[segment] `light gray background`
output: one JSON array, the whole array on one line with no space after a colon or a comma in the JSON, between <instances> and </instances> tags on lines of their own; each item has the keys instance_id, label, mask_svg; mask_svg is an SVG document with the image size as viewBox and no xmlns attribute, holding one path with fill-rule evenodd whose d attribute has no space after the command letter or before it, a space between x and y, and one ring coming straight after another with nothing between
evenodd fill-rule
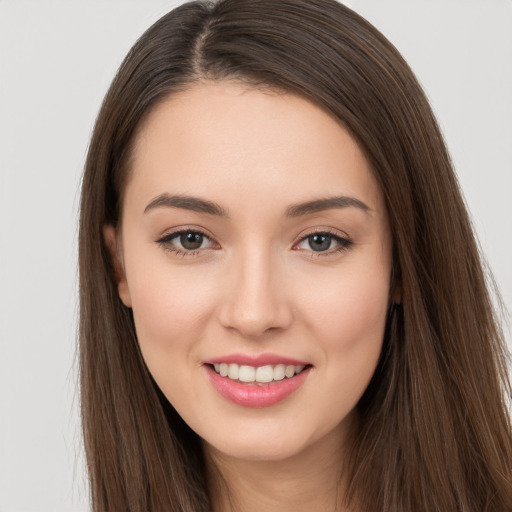
<instances>
[{"instance_id":1,"label":"light gray background","mask_svg":"<svg viewBox=\"0 0 512 512\"><path fill-rule=\"evenodd\" d=\"M0 431L0 512L68 512L89 510L77 408L76 371L74 364L76 319L76 229L79 181L88 140L100 102L118 65L136 38L155 20L179 2L156 0L73 0L47 1L0 0ZM370 20L390 38L409 61L426 90L442 126L485 254L496 277L510 312L512 301L512 6L511 0L354 0L347 3Z\"/></svg>"}]
</instances>

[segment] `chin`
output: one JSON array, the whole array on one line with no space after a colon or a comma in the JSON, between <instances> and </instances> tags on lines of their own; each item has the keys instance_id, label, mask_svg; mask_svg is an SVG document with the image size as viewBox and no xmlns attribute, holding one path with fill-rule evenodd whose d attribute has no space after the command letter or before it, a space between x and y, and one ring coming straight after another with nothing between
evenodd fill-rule
<instances>
[{"instance_id":1,"label":"chin","mask_svg":"<svg viewBox=\"0 0 512 512\"><path fill-rule=\"evenodd\" d=\"M221 456L240 460L266 462L279 462L293 457L301 453L304 448L304 444L285 442L281 439L267 440L259 439L257 440L237 439L230 438L224 441L215 444L207 443L213 450Z\"/></svg>"},{"instance_id":2,"label":"chin","mask_svg":"<svg viewBox=\"0 0 512 512\"><path fill-rule=\"evenodd\" d=\"M324 431L317 429L312 426L309 428L297 418L293 425L285 425L276 423L270 424L261 423L257 426L245 428L238 426L231 429L226 428L215 432L210 430L204 439L207 447L213 453L219 456L249 461L277 462L287 460L306 453L311 448L316 449L323 439L331 441L331 433L337 437L338 428Z\"/></svg>"}]
</instances>

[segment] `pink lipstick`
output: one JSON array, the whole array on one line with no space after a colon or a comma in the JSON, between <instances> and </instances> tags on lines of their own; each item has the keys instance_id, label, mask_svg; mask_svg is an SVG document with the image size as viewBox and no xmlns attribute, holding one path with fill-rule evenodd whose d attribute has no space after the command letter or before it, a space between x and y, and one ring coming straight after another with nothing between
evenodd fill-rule
<instances>
[{"instance_id":1,"label":"pink lipstick","mask_svg":"<svg viewBox=\"0 0 512 512\"><path fill-rule=\"evenodd\" d=\"M235 363L237 364L258 367L266 365L276 365L280 364L302 366L308 365L308 362L281 356L269 353L265 353L258 356L250 356L242 354L232 354L214 358L205 361L205 364Z\"/></svg>"},{"instance_id":2,"label":"pink lipstick","mask_svg":"<svg viewBox=\"0 0 512 512\"><path fill-rule=\"evenodd\" d=\"M292 359L270 354L265 354L255 357L237 354L207 360L203 365L212 384L219 393L230 402L240 406L256 408L267 407L279 403L297 390L306 380L312 367L308 362Z\"/></svg>"}]
</instances>

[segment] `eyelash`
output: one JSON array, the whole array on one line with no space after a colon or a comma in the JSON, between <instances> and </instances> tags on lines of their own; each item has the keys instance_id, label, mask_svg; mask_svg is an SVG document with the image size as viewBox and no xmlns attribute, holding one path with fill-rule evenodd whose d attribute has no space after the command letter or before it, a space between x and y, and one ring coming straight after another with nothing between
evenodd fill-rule
<instances>
[{"instance_id":1,"label":"eyelash","mask_svg":"<svg viewBox=\"0 0 512 512\"><path fill-rule=\"evenodd\" d=\"M305 249L295 249L301 251L310 252L311 258L332 256L350 249L353 244L352 240L348 237L341 236L334 232L327 229L322 230L315 230L308 233L301 237L299 241L292 247L296 247L307 240L311 236L325 236L331 239L339 246L334 249L328 249L324 251L316 251ZM180 230L169 233L156 240L156 243L160 245L163 249L179 257L193 257L206 248L199 248L195 250L186 250L178 248L172 245L171 241L185 234L193 234L198 235L209 241L215 245L216 243L212 238L202 231L195 229L180 229Z\"/></svg>"},{"instance_id":2,"label":"eyelash","mask_svg":"<svg viewBox=\"0 0 512 512\"><path fill-rule=\"evenodd\" d=\"M182 229L166 234L156 241L163 249L174 254L175 256L182 257L191 257L196 255L202 250L201 248L194 250L187 250L178 248L172 245L171 241L185 234L193 234L201 236L212 243L215 244L211 237L202 231L195 229Z\"/></svg>"},{"instance_id":3,"label":"eyelash","mask_svg":"<svg viewBox=\"0 0 512 512\"><path fill-rule=\"evenodd\" d=\"M313 236L326 236L338 244L338 247L334 249L330 248L324 251L316 251L305 249L297 249L309 252L311 258L324 257L332 256L348 250L353 246L353 241L347 236L342 236L335 232L328 229L324 229L322 230L314 230L302 236L298 242L293 246L295 247L306 241L309 238Z\"/></svg>"}]
</instances>

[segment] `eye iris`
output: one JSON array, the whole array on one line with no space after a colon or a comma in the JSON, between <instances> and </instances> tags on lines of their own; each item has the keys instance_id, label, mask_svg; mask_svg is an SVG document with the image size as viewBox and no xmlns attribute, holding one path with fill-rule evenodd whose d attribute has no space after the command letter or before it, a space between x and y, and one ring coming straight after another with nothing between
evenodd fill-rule
<instances>
[{"instance_id":1,"label":"eye iris","mask_svg":"<svg viewBox=\"0 0 512 512\"><path fill-rule=\"evenodd\" d=\"M180 242L183 247L187 250L194 250L200 248L203 242L203 235L197 233L189 232L180 235Z\"/></svg>"},{"instance_id":2,"label":"eye iris","mask_svg":"<svg viewBox=\"0 0 512 512\"><path fill-rule=\"evenodd\" d=\"M321 234L316 234L308 237L309 245L313 251L324 251L329 249L331 245L332 240L329 236Z\"/></svg>"}]
</instances>

